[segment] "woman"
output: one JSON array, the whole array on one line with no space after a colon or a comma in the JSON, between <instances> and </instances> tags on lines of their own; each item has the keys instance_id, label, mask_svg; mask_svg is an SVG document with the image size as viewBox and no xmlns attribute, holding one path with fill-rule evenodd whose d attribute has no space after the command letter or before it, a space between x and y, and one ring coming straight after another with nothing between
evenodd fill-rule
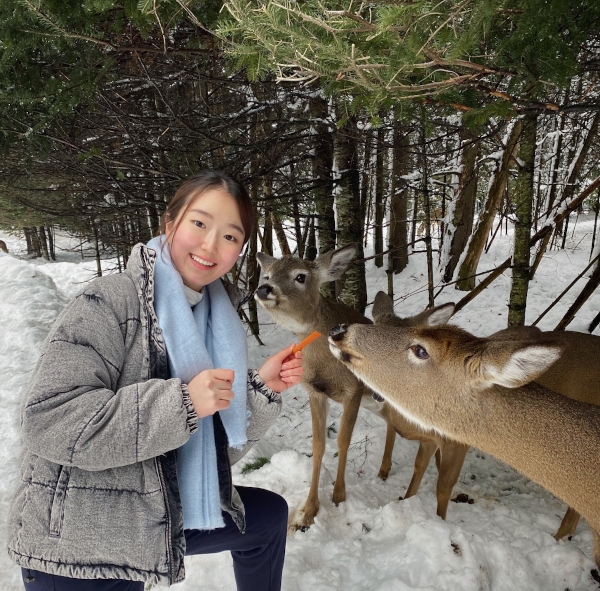
<instances>
[{"instance_id":1,"label":"woman","mask_svg":"<svg viewBox=\"0 0 600 591\"><path fill-rule=\"evenodd\" d=\"M193 176L180 187L164 213L163 236L133 248L126 272L96 279L67 306L49 333L22 406L23 455L20 481L10 509L8 553L22 568L25 588L34 591L143 591L145 582L169 585L184 580L183 555L232 550L237 587L241 591L280 589L288 507L282 498L266 490L232 487L230 462L240 458L277 418L281 405L280 392L299 382L303 371L301 353L292 354L292 345L270 358L259 371L247 371L245 333L235 310L244 301L219 279L234 265L252 229L252 209L245 188L227 174L208 171Z\"/></svg>"}]
</instances>

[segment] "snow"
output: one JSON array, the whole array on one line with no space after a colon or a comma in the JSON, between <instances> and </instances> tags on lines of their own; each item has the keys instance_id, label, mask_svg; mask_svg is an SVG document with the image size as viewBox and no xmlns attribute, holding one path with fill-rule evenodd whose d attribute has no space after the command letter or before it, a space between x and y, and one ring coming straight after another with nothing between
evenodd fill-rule
<instances>
[{"instance_id":1,"label":"snow","mask_svg":"<svg viewBox=\"0 0 600 591\"><path fill-rule=\"evenodd\" d=\"M582 519L571 541L556 542L553 537L567 508L564 503L502 462L471 448L453 494L465 493L474 503L450 503L447 522L437 517L435 491L437 472L433 463L427 470L417 496L401 501L411 477L418 443L396 438L391 476L384 482L377 478L385 437L384 421L361 409L353 435L346 473L347 501L336 508L331 499L337 465L335 431L340 427L341 406L331 403L328 424L333 427L326 449L320 483L320 512L309 531L289 534L283 580L283 591L565 591L592 591L598 588L590 577L592 546L590 530ZM19 433L19 403L45 337L64 304L95 274L95 260L82 262L78 252L58 251L58 263L24 259L24 243L0 232L12 254L0 254L0 406L5 410L0 416L0 509L0 543L6 544L6 515L18 473ZM311 421L307 396L299 385L285 393L283 413L261 442L234 468L234 480L238 485L264 487L285 496L292 516L300 509L308 493L312 470ZM588 263L593 218L582 217L565 251L549 251L530 285L527 324L532 322ZM508 271L451 320L480 337L506 327L510 275ZM235 589L230 553L186 558L187 580L173 588L185 591L208 590ZM404 317L422 311L427 303L425 254L414 254L406 270L394 278L396 312ZM293 334L279 327L261 310L261 338L267 346L259 347L251 334L248 338L250 365L258 368L270 354L297 340ZM481 257L480 270L491 269L510 255L512 234L498 234L489 253ZM19 568L0 552L0 590L23 591ZM554 327L585 283L584 276L539 325L544 331ZM600 292L585 304L568 329L583 331L600 309ZM379 290L387 290L387 274L367 261L369 303ZM448 286L435 302L458 301L464 294ZM261 456L271 460L261 468L243 475L243 466ZM114 269L114 261L103 261L105 272Z\"/></svg>"}]
</instances>

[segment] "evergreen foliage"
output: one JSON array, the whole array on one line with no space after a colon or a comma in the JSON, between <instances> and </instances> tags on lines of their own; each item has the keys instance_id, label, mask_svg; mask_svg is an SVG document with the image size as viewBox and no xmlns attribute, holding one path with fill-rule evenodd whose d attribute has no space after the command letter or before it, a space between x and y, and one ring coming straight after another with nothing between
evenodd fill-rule
<instances>
[{"instance_id":1,"label":"evergreen foliage","mask_svg":"<svg viewBox=\"0 0 600 591\"><path fill-rule=\"evenodd\" d=\"M308 84L320 79L331 94L352 96L357 109L366 106L371 113L406 99L434 100L443 104L457 104L466 109L485 106L484 117L500 116L518 106L541 106L558 87L565 87L573 76L590 66L591 48L600 30L600 4L594 0L458 0L399 2L354 3L349 0L308 0L300 3L289 0L229 0L224 4L231 16L219 25L219 35L234 42L228 49L239 67L247 68L251 79L259 79L275 71L279 80L296 81Z\"/></svg>"}]
</instances>

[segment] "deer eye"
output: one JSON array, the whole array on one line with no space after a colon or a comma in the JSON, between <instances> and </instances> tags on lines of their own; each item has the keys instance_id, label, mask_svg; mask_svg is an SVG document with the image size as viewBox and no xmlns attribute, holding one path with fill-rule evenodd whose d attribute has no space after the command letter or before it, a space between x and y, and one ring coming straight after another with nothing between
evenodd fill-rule
<instances>
[{"instance_id":1,"label":"deer eye","mask_svg":"<svg viewBox=\"0 0 600 591\"><path fill-rule=\"evenodd\" d=\"M411 347L410 348L418 359L425 360L429 358L430 357L427 351L423 346L419 345L415 345Z\"/></svg>"},{"instance_id":2,"label":"deer eye","mask_svg":"<svg viewBox=\"0 0 600 591\"><path fill-rule=\"evenodd\" d=\"M268 281L269 280L269 276L267 275L263 275L263 279L264 281Z\"/></svg>"},{"instance_id":3,"label":"deer eye","mask_svg":"<svg viewBox=\"0 0 600 591\"><path fill-rule=\"evenodd\" d=\"M306 275L301 273L297 275L296 274L295 281L297 281L299 283L304 284L306 279Z\"/></svg>"}]
</instances>

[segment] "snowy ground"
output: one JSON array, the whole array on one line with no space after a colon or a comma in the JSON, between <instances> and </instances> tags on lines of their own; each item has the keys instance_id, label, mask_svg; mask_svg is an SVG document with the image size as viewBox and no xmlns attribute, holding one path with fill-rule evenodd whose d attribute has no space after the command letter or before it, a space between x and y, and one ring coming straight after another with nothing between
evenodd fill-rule
<instances>
[{"instance_id":1,"label":"snowy ground","mask_svg":"<svg viewBox=\"0 0 600 591\"><path fill-rule=\"evenodd\" d=\"M321 508L314 526L307 531L289 536L283 583L284 591L504 591L583 591L599 589L590 577L592 546L590 531L582 520L572 540L557 542L552 538L566 510L565 504L503 463L472 448L468 454L455 493L467 493L475 504L450 504L446 523L436 516L435 486L437 473L433 464L429 467L417 497L399 502L410 480L417 444L397 438L391 475L385 483L377 479L386 428L380 419L361 409L353 437L347 472L347 501L337 508L330 502L337 465L335 432L328 441L321 479ZM19 443L18 410L20 399L36 360L42 342L59 310L95 273L95 261L82 262L77 252L58 251L59 263L22 259L25 244L0 233L13 254L0 254L0 406L4 411L0 416L0 544L6 545L6 514L17 476ZM311 427L307 396L300 386L286 392L283 413L264 439L233 469L236 484L265 487L285 496L292 514L301 506L308 492L311 468ZM580 220L567 250L547 255L530 287L527 321L532 322L588 263L592 222ZM510 276L507 272L452 320L478 336L486 335L506 327ZM175 589L212 591L235 588L229 553L186 558L187 579ZM427 301L424 254L412 255L409 268L395 278L396 312L405 317L425 309ZM252 336L248 337L251 365L258 367L267 356L296 340L294 335L273 324L267 314L262 314L261 338L267 345L260 348ZM4 591L22 589L19 569L2 553L0 557L0 588ZM480 270L490 269L509 255L511 234L497 236L490 253L482 258ZM584 277L540 324L540 329L553 329L585 282ZM600 309L600 292L588 301L568 329L583 331ZM368 285L370 302L378 290L387 290L387 275L369 262ZM271 460L258 470L242 476L241 467L260 456ZM435 302L458 301L463 294L448 287ZM339 426L341 406L331 405L329 424ZM106 260L107 270L115 265Z\"/></svg>"}]
</instances>

